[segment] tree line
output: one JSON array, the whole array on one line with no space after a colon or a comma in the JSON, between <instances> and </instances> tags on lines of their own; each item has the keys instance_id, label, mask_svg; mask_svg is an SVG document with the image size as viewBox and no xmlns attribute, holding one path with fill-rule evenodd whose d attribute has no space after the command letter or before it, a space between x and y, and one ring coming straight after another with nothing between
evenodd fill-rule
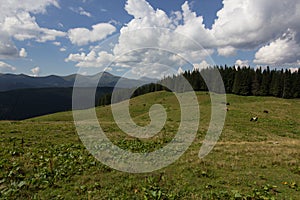
<instances>
[{"instance_id":1,"label":"tree line","mask_svg":"<svg viewBox=\"0 0 300 200\"><path fill-rule=\"evenodd\" d=\"M255 69L250 67L236 67L234 66L230 67L226 66L217 66L200 70L186 71L182 74L166 77L156 83L148 84L138 88L128 89L131 91L118 90L119 101L125 100L127 98L122 98L122 93L132 92L131 98L148 93L163 90L181 92L185 92L188 88L182 80L184 78L188 81L194 91L209 91L206 82L210 82L210 86L209 90L215 92L220 92L219 87L220 80L214 76L214 73L217 69L220 74L225 88L225 93L247 96L271 96L288 99L291 98L300 98L300 70L293 72L288 69L283 69L279 70L273 69L272 70L268 67L265 69L259 68ZM107 94L99 100L99 105L107 105L111 103L111 94Z\"/></svg>"}]
</instances>

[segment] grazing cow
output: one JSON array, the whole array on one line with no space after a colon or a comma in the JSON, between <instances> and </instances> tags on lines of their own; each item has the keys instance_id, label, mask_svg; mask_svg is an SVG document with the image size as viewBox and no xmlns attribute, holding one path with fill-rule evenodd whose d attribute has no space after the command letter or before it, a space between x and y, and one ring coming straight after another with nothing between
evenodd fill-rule
<instances>
[{"instance_id":1,"label":"grazing cow","mask_svg":"<svg viewBox=\"0 0 300 200\"><path fill-rule=\"evenodd\" d=\"M251 121L255 121L255 123L258 119L257 115L256 117L253 117L249 120Z\"/></svg>"},{"instance_id":2,"label":"grazing cow","mask_svg":"<svg viewBox=\"0 0 300 200\"><path fill-rule=\"evenodd\" d=\"M270 112L267 110L262 111L267 114Z\"/></svg>"}]
</instances>

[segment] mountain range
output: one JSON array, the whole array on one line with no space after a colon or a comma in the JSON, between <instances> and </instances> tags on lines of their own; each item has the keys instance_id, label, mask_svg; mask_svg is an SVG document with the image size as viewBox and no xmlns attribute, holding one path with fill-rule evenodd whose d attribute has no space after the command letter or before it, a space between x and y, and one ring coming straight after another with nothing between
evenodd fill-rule
<instances>
[{"instance_id":1,"label":"mountain range","mask_svg":"<svg viewBox=\"0 0 300 200\"><path fill-rule=\"evenodd\" d=\"M150 83L152 82L156 82L157 80L144 77L138 80L125 78L113 75L107 72L102 72L94 75L87 76L74 74L66 76L59 76L53 75L42 77L34 77L22 74L17 75L15 74L0 74L0 92L19 89L45 88L64 88L73 87L74 83L77 77L77 82L80 87L93 87L96 80L98 83L98 79L101 75L101 79L98 84L98 87L114 87L119 80L122 84L118 84L118 87L123 88L131 88L137 85Z\"/></svg>"},{"instance_id":2,"label":"mountain range","mask_svg":"<svg viewBox=\"0 0 300 200\"><path fill-rule=\"evenodd\" d=\"M34 117L58 112L72 110L72 100L73 86L76 79L77 86L84 90L88 90L93 89L96 82L98 85L95 96L95 105L97 105L99 99L103 96L112 92L117 82L120 81L121 84L118 84L118 89L123 89L132 88L138 85L144 85L156 81L155 79L143 78L138 80L119 77L106 72L101 72L101 74L92 75L92 76L77 75L75 74L67 76L58 76L54 75L43 77L33 77L22 74L18 75L12 74L0 74L0 120L21 120ZM79 109L87 108L86 106ZM98 79L101 75L99 83Z\"/></svg>"}]
</instances>

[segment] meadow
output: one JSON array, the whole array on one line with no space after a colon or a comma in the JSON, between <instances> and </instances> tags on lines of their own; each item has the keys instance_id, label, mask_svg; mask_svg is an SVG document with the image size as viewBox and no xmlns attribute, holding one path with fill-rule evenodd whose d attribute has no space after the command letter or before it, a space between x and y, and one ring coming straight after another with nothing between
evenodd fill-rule
<instances>
[{"instance_id":1,"label":"meadow","mask_svg":"<svg viewBox=\"0 0 300 200\"><path fill-rule=\"evenodd\" d=\"M150 199L300 199L300 99L282 99L271 97L248 97L232 95L227 95L228 109L225 125L219 141L209 155L202 159L198 159L198 153L204 139L209 123L211 110L209 94L205 92L197 92L201 116L199 129L195 140L187 151L175 162L167 167L151 173L134 174L117 171L97 161L86 149L80 140L76 132L71 111L53 114L21 121L0 121L0 199ZM150 122L148 112L151 105L159 103L165 107L168 114L167 122L162 130L151 139L138 139L130 137L122 132L117 126L113 119L110 106L96 108L100 124L112 142L122 148L135 152L151 152L164 146L173 138L178 129L180 121L180 111L178 102L175 96L169 92L161 91L140 96L130 100L130 110L133 120L140 125L146 125ZM249 122L252 116L258 116L258 122Z\"/></svg>"}]
</instances>

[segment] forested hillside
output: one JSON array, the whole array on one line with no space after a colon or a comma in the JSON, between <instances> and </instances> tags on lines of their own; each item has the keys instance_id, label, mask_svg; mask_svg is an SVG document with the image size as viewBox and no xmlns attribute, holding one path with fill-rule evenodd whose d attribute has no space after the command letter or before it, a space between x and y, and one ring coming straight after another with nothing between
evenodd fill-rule
<instances>
[{"instance_id":1,"label":"forested hillside","mask_svg":"<svg viewBox=\"0 0 300 200\"><path fill-rule=\"evenodd\" d=\"M221 66L199 70L187 71L179 75L175 75L168 77L166 77L155 84L153 83L137 88L118 90L118 96L123 97L122 93L128 94L128 92L134 90L132 97L138 96L152 92L164 90L168 91L171 90L179 92L185 92L187 87L186 88L183 84L182 78L185 77L189 82L195 91L208 91L208 88L202 76L205 75L211 83L212 89L216 88L216 90L220 88L215 84L219 84L217 79L213 77L215 74L215 70L219 70L224 84L225 90L227 94L233 94L245 96L271 96L288 99L293 98L300 98L300 69L296 72L293 73L289 70L272 70L268 67L262 71L262 68L255 69L248 67L227 67L225 64L225 67ZM111 93L105 95L99 99L99 105L107 105L111 103ZM127 98L121 98L117 101L121 101ZM218 92L220 91L213 91L214 92Z\"/></svg>"},{"instance_id":2,"label":"forested hillside","mask_svg":"<svg viewBox=\"0 0 300 200\"><path fill-rule=\"evenodd\" d=\"M15 90L4 92L0 92L0 120L20 120L43 115L64 111L68 111L72 109L72 96L73 88L47 88L27 89ZM107 93L111 93L113 88L107 87L97 88L96 93L96 99L99 99L103 95ZM82 88L82 90L87 90L90 88Z\"/></svg>"},{"instance_id":3,"label":"forested hillside","mask_svg":"<svg viewBox=\"0 0 300 200\"><path fill-rule=\"evenodd\" d=\"M239 68L231 67L227 67L217 66L216 68L218 69L222 77L225 87L226 93L229 93L246 96L272 96L282 98L300 98L300 71L292 73L290 70L272 70L268 67L263 70L261 68L255 69L248 67ZM209 74L209 71L214 69L204 69L200 72L196 70L192 71L187 71L180 75L185 77L196 91L207 91L207 87L203 79L200 74L204 73ZM173 77L166 78L161 82L168 81L170 78L175 84L180 76L175 76Z\"/></svg>"}]
</instances>

